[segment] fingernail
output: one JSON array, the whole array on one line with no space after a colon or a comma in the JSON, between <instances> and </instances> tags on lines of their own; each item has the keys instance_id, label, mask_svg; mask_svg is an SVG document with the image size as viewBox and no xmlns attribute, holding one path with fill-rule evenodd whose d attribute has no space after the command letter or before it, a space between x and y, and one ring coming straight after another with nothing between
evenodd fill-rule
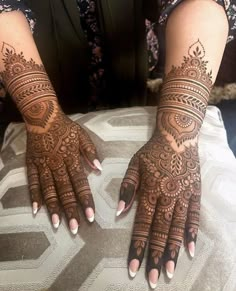
<instances>
[{"instance_id":1,"label":"fingernail","mask_svg":"<svg viewBox=\"0 0 236 291\"><path fill-rule=\"evenodd\" d=\"M195 252L195 244L196 243L192 242L188 244L188 248L190 256L193 258L194 258Z\"/></svg>"},{"instance_id":2,"label":"fingernail","mask_svg":"<svg viewBox=\"0 0 236 291\"><path fill-rule=\"evenodd\" d=\"M92 208L87 208L85 211L87 219L88 219L88 221L92 223L93 222L95 218L94 211Z\"/></svg>"},{"instance_id":3,"label":"fingernail","mask_svg":"<svg viewBox=\"0 0 236 291\"><path fill-rule=\"evenodd\" d=\"M170 279L172 279L174 274L169 272L170 271L166 270L167 277Z\"/></svg>"},{"instance_id":4,"label":"fingernail","mask_svg":"<svg viewBox=\"0 0 236 291\"><path fill-rule=\"evenodd\" d=\"M55 229L57 229L58 228L60 223L59 216L57 214L53 214L52 217L52 222Z\"/></svg>"},{"instance_id":5,"label":"fingernail","mask_svg":"<svg viewBox=\"0 0 236 291\"><path fill-rule=\"evenodd\" d=\"M118 216L116 217L120 216L120 215L123 211L125 208L125 202L121 200L118 205L116 216Z\"/></svg>"},{"instance_id":6,"label":"fingernail","mask_svg":"<svg viewBox=\"0 0 236 291\"><path fill-rule=\"evenodd\" d=\"M174 274L175 267L175 263L172 261L168 261L166 265L166 273L168 278L171 279L173 278Z\"/></svg>"},{"instance_id":7,"label":"fingernail","mask_svg":"<svg viewBox=\"0 0 236 291\"><path fill-rule=\"evenodd\" d=\"M71 229L72 234L76 235L78 231L78 227L74 229Z\"/></svg>"},{"instance_id":8,"label":"fingernail","mask_svg":"<svg viewBox=\"0 0 236 291\"><path fill-rule=\"evenodd\" d=\"M137 273L132 271L131 270L129 267L129 274L131 278L134 278L135 277Z\"/></svg>"},{"instance_id":9,"label":"fingernail","mask_svg":"<svg viewBox=\"0 0 236 291\"><path fill-rule=\"evenodd\" d=\"M57 229L58 229L59 225L60 222L58 221L57 223L53 224L54 228Z\"/></svg>"},{"instance_id":10,"label":"fingernail","mask_svg":"<svg viewBox=\"0 0 236 291\"><path fill-rule=\"evenodd\" d=\"M158 270L154 269L152 269L149 274L149 283L151 288L154 289L157 287L158 275Z\"/></svg>"},{"instance_id":11,"label":"fingernail","mask_svg":"<svg viewBox=\"0 0 236 291\"><path fill-rule=\"evenodd\" d=\"M102 167L100 162L96 159L93 161L94 166L99 170L102 171Z\"/></svg>"},{"instance_id":12,"label":"fingernail","mask_svg":"<svg viewBox=\"0 0 236 291\"><path fill-rule=\"evenodd\" d=\"M71 232L72 234L76 235L78 231L78 224L77 220L73 218L74 219L71 219L69 223Z\"/></svg>"},{"instance_id":13,"label":"fingernail","mask_svg":"<svg viewBox=\"0 0 236 291\"><path fill-rule=\"evenodd\" d=\"M33 209L33 214L36 215L38 211L38 203L37 202L33 202L33 207L32 205Z\"/></svg>"},{"instance_id":14,"label":"fingernail","mask_svg":"<svg viewBox=\"0 0 236 291\"><path fill-rule=\"evenodd\" d=\"M134 278L136 276L139 266L139 261L136 259L134 259L130 262L129 267L129 274L131 278Z\"/></svg>"}]
</instances>

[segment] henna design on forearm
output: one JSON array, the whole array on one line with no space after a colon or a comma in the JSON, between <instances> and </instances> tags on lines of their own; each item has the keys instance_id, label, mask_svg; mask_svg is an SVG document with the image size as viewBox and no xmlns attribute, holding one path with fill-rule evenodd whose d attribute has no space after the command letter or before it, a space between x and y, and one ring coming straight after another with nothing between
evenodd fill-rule
<instances>
[{"instance_id":1,"label":"henna design on forearm","mask_svg":"<svg viewBox=\"0 0 236 291\"><path fill-rule=\"evenodd\" d=\"M14 100L26 123L32 129L42 130L41 128L45 129L46 126L54 117L58 107L55 92L42 64L37 64L31 59L28 61L24 58L23 53L17 54L12 46L4 42L1 51L5 68L5 70L0 73L1 78L7 90Z\"/></svg>"},{"instance_id":2,"label":"henna design on forearm","mask_svg":"<svg viewBox=\"0 0 236 291\"><path fill-rule=\"evenodd\" d=\"M211 88L212 88L212 72L208 73L206 66L208 62L204 60L205 52L204 47L199 40L190 47L188 53L188 57L184 57L184 63L179 67L173 66L171 71L166 76L162 89L161 96L161 100L158 107L158 112L157 116L158 128L163 134L168 136L168 139L175 148L176 149L183 150L190 142L194 145L204 118Z\"/></svg>"},{"instance_id":3,"label":"henna design on forearm","mask_svg":"<svg viewBox=\"0 0 236 291\"><path fill-rule=\"evenodd\" d=\"M12 46L4 43L1 50L5 67L5 70L0 75L7 89L12 96L24 118L27 129L27 148L26 157L29 186L32 202L37 202L39 207L42 203L41 194L46 202L50 215L55 214L60 215L60 205L62 205L68 220L74 218L79 222L79 217L77 205L77 199L81 203L84 210L88 207L94 208L94 203L88 182L81 163L81 153L92 164L97 157L95 146L83 128L69 119L62 111L57 101L56 95L54 90L42 64L36 64L33 59L27 61L22 52L19 55Z\"/></svg>"},{"instance_id":4,"label":"henna design on forearm","mask_svg":"<svg viewBox=\"0 0 236 291\"><path fill-rule=\"evenodd\" d=\"M204 59L205 54L203 46L199 40L189 48L188 56L184 58L183 64L178 67L173 67L164 80L161 99L157 112L157 125L153 135L149 142L138 151L131 161L125 177L121 186L121 199L125 201L126 207L132 200L136 190L139 184L140 199L137 209L129 255L129 263L133 258L142 261L149 234L149 253L147 267L148 272L152 269L158 269L160 276L160 270L163 263L172 259L176 264L180 247L186 234L186 242L196 241L199 224L201 185L200 169L198 151L198 136L205 114L209 95L212 85L211 73L207 73L207 63ZM133 189L132 195L129 190Z\"/></svg>"}]
</instances>

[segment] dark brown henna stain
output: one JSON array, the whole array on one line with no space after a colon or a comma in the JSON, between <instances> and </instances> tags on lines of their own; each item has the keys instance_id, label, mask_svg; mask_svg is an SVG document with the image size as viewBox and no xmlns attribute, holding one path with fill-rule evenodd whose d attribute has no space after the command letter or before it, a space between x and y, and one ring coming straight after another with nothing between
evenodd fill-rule
<instances>
[{"instance_id":1,"label":"dark brown henna stain","mask_svg":"<svg viewBox=\"0 0 236 291\"><path fill-rule=\"evenodd\" d=\"M182 245L186 227L188 242L195 241L199 224L199 219L201 187L200 169L198 151L198 135L205 115L209 94L212 86L211 73L207 73L206 67L207 63L204 59L205 53L199 40L189 48L188 55L181 66L173 67L163 83L162 96L157 113L157 127L150 141L135 154L138 158L139 170L132 173L132 168L127 170L127 174L124 179L127 189L129 185L138 184L136 177L140 176L140 186L138 190L141 194L135 220L129 256L129 261L135 258L142 260L148 238L150 233L148 265L147 269L148 273L152 268L160 269L165 259L163 256L165 252L167 260L173 260L176 264L180 246Z\"/></svg>"},{"instance_id":2,"label":"dark brown henna stain","mask_svg":"<svg viewBox=\"0 0 236 291\"><path fill-rule=\"evenodd\" d=\"M30 129L35 131L45 127L54 117L56 111L58 110L56 106L57 100L54 90L42 64L38 65L32 59L28 61L24 58L23 53L17 54L12 46L5 43L4 42L1 51L4 57L3 59L5 70L0 73L1 78L8 92L14 99L18 108L22 114L25 121L29 128Z\"/></svg>"},{"instance_id":3,"label":"dark brown henna stain","mask_svg":"<svg viewBox=\"0 0 236 291\"><path fill-rule=\"evenodd\" d=\"M34 60L27 61L22 53L17 54L14 48L8 44L4 43L1 50L5 67L5 70L0 75L7 89L12 96L18 107L26 123L27 131L27 158L29 187L33 201L38 202L41 206L40 195L40 189L47 206L50 214L56 213L59 214L61 203L68 219L75 218L79 221L79 216L77 210L77 204L75 193L82 204L83 208L90 207L94 208L92 196L86 176L81 165L80 157L81 153L86 152L87 156L96 158L96 149L86 132L77 124L71 121L61 110L59 105L53 88L42 64L36 64Z\"/></svg>"}]
</instances>

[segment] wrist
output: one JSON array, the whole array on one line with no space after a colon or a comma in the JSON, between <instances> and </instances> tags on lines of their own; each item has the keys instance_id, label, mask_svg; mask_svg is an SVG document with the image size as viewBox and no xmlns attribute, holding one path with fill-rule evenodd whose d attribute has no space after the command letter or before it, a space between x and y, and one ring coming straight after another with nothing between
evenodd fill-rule
<instances>
[{"instance_id":1,"label":"wrist","mask_svg":"<svg viewBox=\"0 0 236 291\"><path fill-rule=\"evenodd\" d=\"M38 133L43 133L47 131L50 127L52 123L58 116L62 114L62 111L58 103L57 99L50 98L46 100L42 98L33 103L27 108L22 112L22 115L26 125L27 130L31 132Z\"/></svg>"},{"instance_id":2,"label":"wrist","mask_svg":"<svg viewBox=\"0 0 236 291\"><path fill-rule=\"evenodd\" d=\"M195 146L197 145L199 133L202 123L196 118L186 112L176 110L172 110L158 110L157 115L157 119L156 128L154 134L158 134L164 136L168 142L175 151L180 152L185 151L186 147Z\"/></svg>"}]
</instances>

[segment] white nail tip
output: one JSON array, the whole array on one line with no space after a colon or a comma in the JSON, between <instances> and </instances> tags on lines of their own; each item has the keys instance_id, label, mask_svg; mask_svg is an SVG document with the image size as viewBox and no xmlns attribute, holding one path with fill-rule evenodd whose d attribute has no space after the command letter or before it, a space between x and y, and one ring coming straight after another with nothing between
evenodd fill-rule
<instances>
[{"instance_id":1,"label":"white nail tip","mask_svg":"<svg viewBox=\"0 0 236 291\"><path fill-rule=\"evenodd\" d=\"M92 222L90 223L94 222L95 216L93 215L94 216L90 217L87 218L89 222Z\"/></svg>"},{"instance_id":2,"label":"white nail tip","mask_svg":"<svg viewBox=\"0 0 236 291\"><path fill-rule=\"evenodd\" d=\"M37 207L36 209L33 209L33 214L36 215L38 211Z\"/></svg>"},{"instance_id":3,"label":"white nail tip","mask_svg":"<svg viewBox=\"0 0 236 291\"><path fill-rule=\"evenodd\" d=\"M101 171L103 170L101 165L99 161L98 160L94 160L93 163L96 168Z\"/></svg>"},{"instance_id":4,"label":"white nail tip","mask_svg":"<svg viewBox=\"0 0 236 291\"><path fill-rule=\"evenodd\" d=\"M74 229L71 229L72 234L76 235L78 231L78 227Z\"/></svg>"},{"instance_id":5,"label":"white nail tip","mask_svg":"<svg viewBox=\"0 0 236 291\"><path fill-rule=\"evenodd\" d=\"M58 221L58 222L53 224L54 228L57 229L58 229L60 221Z\"/></svg>"},{"instance_id":6,"label":"white nail tip","mask_svg":"<svg viewBox=\"0 0 236 291\"><path fill-rule=\"evenodd\" d=\"M129 269L129 274L131 278L134 278L135 277L137 273L136 272L132 272L130 268Z\"/></svg>"},{"instance_id":7,"label":"white nail tip","mask_svg":"<svg viewBox=\"0 0 236 291\"><path fill-rule=\"evenodd\" d=\"M170 279L172 279L174 274L169 272L170 271L166 270L167 277Z\"/></svg>"},{"instance_id":8,"label":"white nail tip","mask_svg":"<svg viewBox=\"0 0 236 291\"><path fill-rule=\"evenodd\" d=\"M189 253L192 258L194 258L194 252L190 250L189 249Z\"/></svg>"},{"instance_id":9,"label":"white nail tip","mask_svg":"<svg viewBox=\"0 0 236 291\"><path fill-rule=\"evenodd\" d=\"M154 289L157 287L157 283L155 284L150 281L149 282L150 286L153 290Z\"/></svg>"},{"instance_id":10,"label":"white nail tip","mask_svg":"<svg viewBox=\"0 0 236 291\"><path fill-rule=\"evenodd\" d=\"M122 209L117 211L116 215L117 217L120 216L121 213L123 212L124 208Z\"/></svg>"}]
</instances>

